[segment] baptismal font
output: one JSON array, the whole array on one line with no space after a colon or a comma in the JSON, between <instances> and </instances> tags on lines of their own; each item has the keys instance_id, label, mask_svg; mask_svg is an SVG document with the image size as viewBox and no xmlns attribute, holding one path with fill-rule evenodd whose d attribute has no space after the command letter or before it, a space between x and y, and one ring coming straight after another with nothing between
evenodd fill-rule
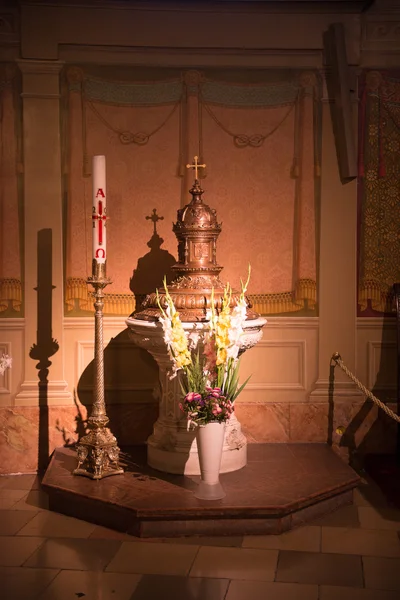
<instances>
[{"instance_id":1,"label":"baptismal font","mask_svg":"<svg viewBox=\"0 0 400 600\"><path fill-rule=\"evenodd\" d=\"M198 180L198 164L195 156L194 164L187 166L195 169L195 180L190 192L192 199L187 205L177 211L177 220L172 227L178 241L178 262L172 267L175 277L168 287L168 291L179 314L184 328L192 339L201 335L208 327L207 315L213 298L215 310L221 309L225 285L218 276L223 268L217 263L216 250L217 239L221 231L221 225L217 220L216 210L205 204L202 199L203 191ZM148 465L164 472L190 475L199 473L198 455L194 433L187 430L187 423L179 408L181 394L179 376L171 378L172 363L168 354L159 317L161 313L158 302L165 307L165 289L161 288L147 296L137 312L127 319L131 339L140 347L146 349L156 361L159 367L161 393L159 417L147 442ZM220 473L234 471L245 466L247 462L247 442L234 412L227 424ZM248 303L246 319L240 345L240 353L254 346L262 337L262 329L267 321L253 311ZM229 307L234 308L240 297L240 291L232 291Z\"/></svg>"}]
</instances>

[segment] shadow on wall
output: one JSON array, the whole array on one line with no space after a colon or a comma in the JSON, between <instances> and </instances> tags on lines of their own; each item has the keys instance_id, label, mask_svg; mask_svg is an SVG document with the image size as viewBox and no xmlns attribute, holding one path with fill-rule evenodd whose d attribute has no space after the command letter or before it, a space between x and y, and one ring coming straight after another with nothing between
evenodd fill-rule
<instances>
[{"instance_id":1,"label":"shadow on wall","mask_svg":"<svg viewBox=\"0 0 400 600\"><path fill-rule=\"evenodd\" d=\"M120 446L143 444L152 432L153 426L158 416L159 393L159 371L156 363L149 353L135 345L129 338L129 330L125 329L109 342L104 351L104 374L106 409L110 422L109 426L112 432L116 436ZM81 375L77 389L79 400L87 408L89 417L93 400L93 394L95 370L94 360L92 360Z\"/></svg>"},{"instance_id":2,"label":"shadow on wall","mask_svg":"<svg viewBox=\"0 0 400 600\"><path fill-rule=\"evenodd\" d=\"M175 257L161 247L164 241L157 233L156 224L158 220L163 220L163 217L159 217L154 208L152 215L145 218L153 222L153 234L147 244L151 251L138 259L137 265L130 280L130 288L135 296L136 302L136 312L138 312L142 303L146 296L162 286L164 277L166 277L167 283L171 282L174 276L172 266L177 263Z\"/></svg>"},{"instance_id":3,"label":"shadow on wall","mask_svg":"<svg viewBox=\"0 0 400 600\"><path fill-rule=\"evenodd\" d=\"M361 401L348 407L347 412L350 416L347 426L340 433L339 447L347 449L349 463L357 472L367 472L378 484L387 497L391 501L397 497L397 503L400 499L400 470L399 466L400 450L400 436L398 423L371 400L364 396ZM399 393L396 385L398 365L397 360L396 330L393 315L384 315L383 319L380 359L379 367L375 383L370 391L393 411L399 413ZM367 388L369 382L362 382Z\"/></svg>"},{"instance_id":4,"label":"shadow on wall","mask_svg":"<svg viewBox=\"0 0 400 600\"><path fill-rule=\"evenodd\" d=\"M119 445L123 447L145 443L153 430L153 426L158 416L160 395L159 372L158 366L149 353L135 345L129 338L129 330L125 329L112 339L104 350L104 371L106 408L110 423L110 429L117 438ZM170 283L173 277L172 267L176 262L175 257L161 247L164 241L157 233L157 222L164 219L157 215L157 210L153 209L152 215L145 218L153 223L153 233L147 244L151 251L139 259L130 281L130 289L135 295L137 311L146 296L162 285L165 276ZM87 409L90 416L93 399L95 368L94 360L92 360L80 377L77 390L79 400Z\"/></svg>"},{"instance_id":5,"label":"shadow on wall","mask_svg":"<svg viewBox=\"0 0 400 600\"><path fill-rule=\"evenodd\" d=\"M37 340L31 347L29 355L32 360L38 361L36 368L38 369L39 423L38 448L38 466L39 472L47 468L49 456L49 419L48 396L48 375L52 363L49 359L59 350L58 341L52 338L52 292L54 288L52 284L52 229L43 229L38 231L37 244L37 285L35 289L37 293Z\"/></svg>"}]
</instances>

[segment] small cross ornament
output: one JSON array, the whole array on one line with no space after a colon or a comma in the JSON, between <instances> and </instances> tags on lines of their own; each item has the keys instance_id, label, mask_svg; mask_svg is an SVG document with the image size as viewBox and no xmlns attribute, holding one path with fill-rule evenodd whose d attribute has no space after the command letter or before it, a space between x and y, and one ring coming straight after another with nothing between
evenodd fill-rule
<instances>
[{"instance_id":1,"label":"small cross ornament","mask_svg":"<svg viewBox=\"0 0 400 600\"><path fill-rule=\"evenodd\" d=\"M186 168L191 168L195 170L195 180L198 180L198 169L201 168L206 168L206 164L199 164L198 161L198 156L194 156L194 163L192 164L188 164L187 163Z\"/></svg>"},{"instance_id":2,"label":"small cross ornament","mask_svg":"<svg viewBox=\"0 0 400 600\"><path fill-rule=\"evenodd\" d=\"M158 209L154 208L151 216L146 216L146 220L150 220L153 222L154 230L153 232L154 236L157 232L156 231L156 223L160 220L164 220L164 217L161 216L161 217L157 215L156 210Z\"/></svg>"}]
</instances>

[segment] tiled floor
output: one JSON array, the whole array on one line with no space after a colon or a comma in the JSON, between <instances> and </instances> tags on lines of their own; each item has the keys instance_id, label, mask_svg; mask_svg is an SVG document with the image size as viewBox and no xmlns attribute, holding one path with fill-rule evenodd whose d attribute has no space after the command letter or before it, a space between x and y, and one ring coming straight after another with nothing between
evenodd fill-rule
<instances>
[{"instance_id":1,"label":"tiled floor","mask_svg":"<svg viewBox=\"0 0 400 600\"><path fill-rule=\"evenodd\" d=\"M34 475L0 476L0 596L1 600L192 600L337 600L400 600L400 511L389 506L374 484L365 481L355 493L354 505L344 507L324 518L280 536L254 536L217 538L199 537L171 539L141 540L69 517L49 512L46 507L46 497Z\"/></svg>"}]
</instances>

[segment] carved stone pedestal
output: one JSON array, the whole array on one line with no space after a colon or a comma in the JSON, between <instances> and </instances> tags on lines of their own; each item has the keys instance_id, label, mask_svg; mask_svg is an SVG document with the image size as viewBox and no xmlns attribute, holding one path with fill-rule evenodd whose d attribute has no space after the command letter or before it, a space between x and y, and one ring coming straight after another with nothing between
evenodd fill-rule
<instances>
[{"instance_id":1,"label":"carved stone pedestal","mask_svg":"<svg viewBox=\"0 0 400 600\"><path fill-rule=\"evenodd\" d=\"M147 350L157 362L160 370L160 408L159 417L154 426L153 434L148 439L148 465L163 472L176 474L195 475L200 473L199 466L195 432L187 430L187 422L179 407L181 393L178 376L170 380L169 374L172 366L163 336L163 330L159 322L141 320L129 317L126 322L129 328L130 338L139 346ZM227 423L220 472L224 473L239 470L247 464L247 441L241 430L241 425L234 414ZM267 321L263 317L245 322L242 338L242 352L256 345L262 336L262 328ZM199 323L183 323L184 329L191 332L195 326L198 330L208 325Z\"/></svg>"}]
</instances>

